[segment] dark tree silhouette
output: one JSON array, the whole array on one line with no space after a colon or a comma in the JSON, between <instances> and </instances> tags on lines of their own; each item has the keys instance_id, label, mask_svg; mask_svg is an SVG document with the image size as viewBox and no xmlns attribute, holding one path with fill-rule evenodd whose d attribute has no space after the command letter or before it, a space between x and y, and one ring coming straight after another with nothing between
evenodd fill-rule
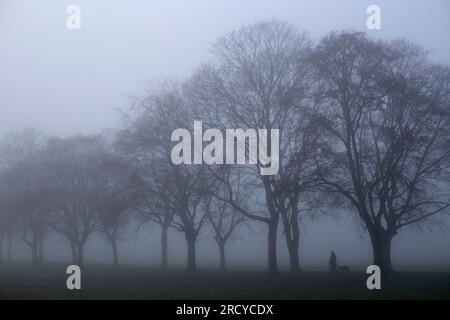
<instances>
[{"instance_id":1,"label":"dark tree silhouette","mask_svg":"<svg viewBox=\"0 0 450 320\"><path fill-rule=\"evenodd\" d=\"M368 232L372 243L374 263L382 268L383 274L387 275L392 271L391 252L391 239L404 227L425 221L439 213L449 211L448 173L450 120L449 106L450 80L448 68L432 66L423 50L403 41L389 43L370 40L362 33L332 33L321 41L311 55L311 61L317 72L317 83L316 102L319 107L311 112L316 116L317 125L323 127L328 148L323 148L321 157L317 159L323 184L329 187L328 191L337 192L347 199L357 212Z\"/></svg>"},{"instance_id":2,"label":"dark tree silhouette","mask_svg":"<svg viewBox=\"0 0 450 320\"><path fill-rule=\"evenodd\" d=\"M317 148L317 133L315 127L310 126L309 120L303 112L303 108L311 103L309 92L312 85L311 68L305 61L310 48L310 42L306 35L298 32L292 25L274 20L246 26L219 39L213 48L215 60L209 65L205 65L197 71L186 87L186 94L191 97L197 109L197 115L203 119L207 126L218 128L237 128L278 129L280 133L280 156L278 173L272 176L260 175L260 164L253 166L252 172L245 168L245 172L259 179L259 186L265 195L267 214L260 216L250 215L245 210L241 212L247 217L268 224L268 249L269 271L277 272L276 246L278 225L281 220L289 254L292 272L300 270L299 249L300 230L299 225L299 203L300 195L308 190L314 173L313 156Z\"/></svg>"},{"instance_id":3,"label":"dark tree silhouette","mask_svg":"<svg viewBox=\"0 0 450 320\"><path fill-rule=\"evenodd\" d=\"M151 213L156 215L166 214L170 216L172 228L184 233L187 245L187 271L196 271L196 243L200 231L204 225L206 216L200 205L202 199L207 193L209 182L206 178L207 167L200 165L179 165L173 164L171 159L172 143L170 139L173 130L180 128L191 128L193 123L190 119L189 109L182 95L175 85L163 85L160 91L139 102L135 109L135 114L125 118L125 127L119 135L120 143L124 151L133 157L144 185L148 192L150 197L156 197L164 203L163 212L155 210Z\"/></svg>"}]
</instances>

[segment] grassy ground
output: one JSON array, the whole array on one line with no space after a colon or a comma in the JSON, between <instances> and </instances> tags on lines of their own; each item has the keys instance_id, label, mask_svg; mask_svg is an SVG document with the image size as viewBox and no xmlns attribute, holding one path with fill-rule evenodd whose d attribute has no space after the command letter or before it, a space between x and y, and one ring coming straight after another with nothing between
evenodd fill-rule
<instances>
[{"instance_id":1,"label":"grassy ground","mask_svg":"<svg viewBox=\"0 0 450 320\"><path fill-rule=\"evenodd\" d=\"M46 265L35 269L27 264L11 264L0 266L0 299L9 299L450 299L450 273L423 273L413 272L405 273L399 272L387 279L382 279L382 291L369 291L366 287L366 274L357 272L342 273L332 276L325 272L306 271L296 274L285 272L272 276L264 272L234 271L223 273L212 271L204 271L192 274L176 270L165 272L147 267L122 267L117 269L105 266L85 266L82 270L82 290L66 290L66 265Z\"/></svg>"}]
</instances>

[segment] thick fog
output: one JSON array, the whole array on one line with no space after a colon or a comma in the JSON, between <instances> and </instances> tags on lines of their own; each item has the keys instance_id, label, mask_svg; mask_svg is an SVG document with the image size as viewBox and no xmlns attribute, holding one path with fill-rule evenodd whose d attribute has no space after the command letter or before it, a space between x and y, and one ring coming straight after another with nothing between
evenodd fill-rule
<instances>
[{"instance_id":1,"label":"thick fog","mask_svg":"<svg viewBox=\"0 0 450 320\"><path fill-rule=\"evenodd\" d=\"M38 128L51 135L66 136L79 133L89 134L117 128L121 110L127 110L131 102L130 96L143 96L153 82L168 79L182 79L189 76L196 66L211 59L209 49L219 36L247 24L275 17L292 23L300 30L307 30L315 42L332 30L354 30L368 32L370 37L388 39L405 38L429 50L431 59L450 66L450 43L448 39L450 4L449 0L417 1L405 0L400 1L325 0L307 1L215 0L123 1L101 0L44 1L0 0L0 134L26 127ZM305 268L326 268L330 250L336 251L339 261L356 269L370 264L372 256L369 238L352 213L341 217L302 221L300 244L301 265ZM447 223L443 230L427 230L406 229L393 240L393 267L406 268L448 269L450 265L450 219L444 218ZM258 265L265 269L267 257L265 226L255 222L251 231L243 228L226 250L229 267ZM135 230L123 236L119 245L121 263L146 263L156 265L160 264L160 228L144 226L137 235ZM199 269L216 267L219 257L211 232L205 229L200 238L197 249ZM105 238L95 235L88 240L85 263L110 263L111 249ZM54 234L46 238L45 259L49 261L71 261L69 245L63 236ZM186 244L182 234L172 230L169 239L169 264L184 267L186 256ZM381 7L382 30L369 32L366 27L366 9L372 3ZM81 31L69 31L66 27L66 7L75 3L81 7ZM29 249L18 240L14 244L14 260L29 260ZM281 228L278 253L280 266L288 268L289 263Z\"/></svg>"}]
</instances>

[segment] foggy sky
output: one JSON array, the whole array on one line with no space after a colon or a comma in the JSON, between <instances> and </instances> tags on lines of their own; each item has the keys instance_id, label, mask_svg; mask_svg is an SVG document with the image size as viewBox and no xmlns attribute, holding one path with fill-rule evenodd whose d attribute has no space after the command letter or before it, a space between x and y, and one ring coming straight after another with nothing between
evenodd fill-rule
<instances>
[{"instance_id":1,"label":"foggy sky","mask_svg":"<svg viewBox=\"0 0 450 320\"><path fill-rule=\"evenodd\" d=\"M184 79L196 66L209 60L209 49L218 37L243 25L274 17L291 22L301 30L307 30L315 42L331 30L354 30L367 31L370 36L388 39L405 38L428 49L433 61L450 65L450 43L448 37L450 26L450 4L449 0L413 1L409 0L383 1L346 0L282 1L240 0L171 0L167 1L129 0L67 0L0 0L0 134L25 127L35 127L51 134L66 135L80 133L96 133L104 129L116 127L119 116L117 109L127 110L131 95L143 95L150 82L167 79ZM370 242L364 231L358 229L351 219L342 218L338 221L309 222L302 230L300 255L304 265L326 265L329 251L335 249L339 262L357 266L370 264L371 256ZM450 266L450 230L444 232L424 233L413 231L404 232L393 240L393 266ZM159 262L159 230L155 228L141 234L138 239L131 239L121 244L121 258L139 262ZM229 247L230 263L250 264L255 261L266 263L266 246L260 232L256 231L249 236L244 235ZM366 9L371 3L381 6L382 31L368 31L366 27ZM81 6L81 31L69 31L66 27L66 8L70 3ZM170 238L170 262L184 263L186 247L180 234ZM86 250L86 262L109 258L110 250L105 241L92 244ZM217 263L218 255L215 245L209 247L203 239L198 246L199 263ZM52 238L47 240L52 249L68 256L67 243ZM280 234L280 263L287 266L287 258L282 237Z\"/></svg>"}]
</instances>

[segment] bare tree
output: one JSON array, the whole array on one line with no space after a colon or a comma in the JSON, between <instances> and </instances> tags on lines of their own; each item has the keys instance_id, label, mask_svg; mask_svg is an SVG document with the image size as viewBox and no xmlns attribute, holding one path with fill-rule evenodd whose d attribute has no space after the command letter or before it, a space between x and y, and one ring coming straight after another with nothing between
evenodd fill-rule
<instances>
[{"instance_id":1,"label":"bare tree","mask_svg":"<svg viewBox=\"0 0 450 320\"><path fill-rule=\"evenodd\" d=\"M83 265L84 249L85 243L98 225L101 214L105 187L109 182L108 173L101 169L107 164L109 157L109 150L100 136L77 136L63 139L58 138L52 139L46 152L46 162L51 170L52 203L51 208L51 225L53 229L67 237L70 243L74 262Z\"/></svg>"},{"instance_id":2,"label":"bare tree","mask_svg":"<svg viewBox=\"0 0 450 320\"><path fill-rule=\"evenodd\" d=\"M280 156L278 173L271 176L260 174L261 166L260 162L249 171L246 167L243 172L252 175L259 180L259 187L264 192L267 213L262 215L249 214L245 209L242 213L247 217L268 225L268 249L269 271L277 272L276 245L278 224L281 217L284 233L290 257L292 271L300 270L299 253L299 202L300 194L308 189L314 174L313 155L318 147L317 129L311 125L303 109L310 104L311 71L306 59L310 46L310 42L305 34L301 34L291 25L276 20L272 20L244 27L219 39L213 48L215 60L199 69L186 87L186 93L193 100L192 104L196 106L198 116L204 118L205 125L225 131L227 127L236 128L278 129L280 134ZM223 182L228 179L218 179Z\"/></svg>"},{"instance_id":3,"label":"bare tree","mask_svg":"<svg viewBox=\"0 0 450 320\"><path fill-rule=\"evenodd\" d=\"M137 179L132 169L128 166L124 160L111 151L104 155L109 158L103 159L103 165L98 169L103 171L105 179L105 183L102 190L99 199L99 224L100 230L106 237L111 245L113 256L113 263L116 268L119 264L117 241L121 233L128 225L135 206L140 200L140 195L139 190L135 187Z\"/></svg>"},{"instance_id":4,"label":"bare tree","mask_svg":"<svg viewBox=\"0 0 450 320\"><path fill-rule=\"evenodd\" d=\"M242 224L245 220L245 216L238 210L229 205L227 202L220 200L214 196L210 196L205 201L205 210L210 224L214 232L214 238L218 246L220 257L220 271L226 271L226 263L225 248L227 243L232 237L238 226ZM237 200L240 204L244 204L247 200L241 192L241 196ZM239 185L236 189L240 190Z\"/></svg>"},{"instance_id":5,"label":"bare tree","mask_svg":"<svg viewBox=\"0 0 450 320\"><path fill-rule=\"evenodd\" d=\"M7 253L7 259L9 260L10 258L12 234L12 226L16 217L12 213L14 212L11 203L11 195L6 182L5 175L5 168L1 168L0 171L0 264L3 260L3 251L5 242L7 241L8 248Z\"/></svg>"},{"instance_id":6,"label":"bare tree","mask_svg":"<svg viewBox=\"0 0 450 320\"><path fill-rule=\"evenodd\" d=\"M0 262L3 258L7 261L11 261L12 257L13 237L17 234L20 229L21 220L17 211L16 204L14 200L14 195L7 182L7 176L5 176L6 172L0 169L0 235Z\"/></svg>"},{"instance_id":7,"label":"bare tree","mask_svg":"<svg viewBox=\"0 0 450 320\"><path fill-rule=\"evenodd\" d=\"M450 114L449 109L450 78L448 69L431 65L422 49L402 41L389 43L369 40L361 33L333 33L322 40L311 55L311 60L316 69L318 80L316 101L319 108L311 112L316 116L316 123L327 133L328 147L322 149L322 157L317 161L320 168L320 178L329 191L341 194L356 210L370 236L375 264L381 266L384 276L392 272L391 251L391 239L404 227L427 221L439 213L448 212L449 205L448 176Z\"/></svg>"},{"instance_id":8,"label":"bare tree","mask_svg":"<svg viewBox=\"0 0 450 320\"><path fill-rule=\"evenodd\" d=\"M164 221L170 221L173 228L184 233L187 245L187 271L196 271L196 243L199 233L205 222L206 216L200 205L202 199L206 194L209 183L206 178L206 166L198 165L194 166L173 164L171 158L172 145L170 138L173 130L180 128L187 128L191 127L189 112L183 97L175 85L162 86L160 91L139 102L134 111L136 113L125 117L126 126L119 135L119 139L124 151L133 157L147 191L150 197L155 197L163 204L148 212L157 216L165 216Z\"/></svg>"},{"instance_id":9,"label":"bare tree","mask_svg":"<svg viewBox=\"0 0 450 320\"><path fill-rule=\"evenodd\" d=\"M43 260L43 241L48 229L47 224L47 207L48 203L46 178L42 163L42 152L44 145L44 140L42 134L36 130L32 129L26 129L22 131L8 134L2 139L1 150L2 184L7 187L4 194L6 197L5 201L7 204L5 208L14 218L9 220L8 228L9 238L9 248L11 248L11 240L12 224L13 220L20 221L22 238L26 245L30 247L32 256L32 261L35 265Z\"/></svg>"},{"instance_id":10,"label":"bare tree","mask_svg":"<svg viewBox=\"0 0 450 320\"><path fill-rule=\"evenodd\" d=\"M137 214L140 221L144 224L158 224L161 230L161 235L160 239L161 243L161 265L162 269L166 269L169 267L168 260L168 233L173 221L173 217L174 213L169 204L168 195L165 195L161 192L155 192L147 187L143 187L144 195L142 200L137 203L134 209Z\"/></svg>"}]
</instances>

